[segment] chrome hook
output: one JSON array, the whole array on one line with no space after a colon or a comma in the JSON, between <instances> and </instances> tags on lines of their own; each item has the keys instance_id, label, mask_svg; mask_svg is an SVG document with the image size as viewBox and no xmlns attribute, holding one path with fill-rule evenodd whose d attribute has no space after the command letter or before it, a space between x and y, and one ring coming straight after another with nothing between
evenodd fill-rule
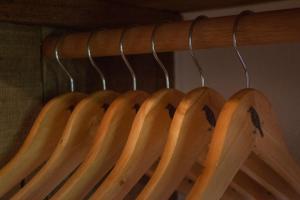
<instances>
[{"instance_id":1,"label":"chrome hook","mask_svg":"<svg viewBox=\"0 0 300 200\"><path fill-rule=\"evenodd\" d=\"M59 48L61 44L65 37L66 36L61 36L63 37L59 38L57 42L54 51L55 49L55 57L59 65L66 74L69 79L70 83L70 88L71 92L74 92L75 88L74 79L70 73L66 68L61 61L59 53Z\"/></svg>"},{"instance_id":2,"label":"chrome hook","mask_svg":"<svg viewBox=\"0 0 300 200\"><path fill-rule=\"evenodd\" d=\"M127 67L131 75L133 83L133 90L135 91L137 89L137 85L136 76L134 71L126 57L124 53L124 49L123 45L124 41L124 37L127 30L128 29L124 28L121 34L120 39L120 44L119 42L120 48L120 52L121 56Z\"/></svg>"},{"instance_id":3,"label":"chrome hook","mask_svg":"<svg viewBox=\"0 0 300 200\"><path fill-rule=\"evenodd\" d=\"M170 88L169 74L166 68L162 62L159 58L155 48L155 40L156 32L160 24L155 24L157 25L154 25L151 37L151 41L152 53L155 59L159 65L162 70L163 70L164 76L165 76L166 88Z\"/></svg>"},{"instance_id":4,"label":"chrome hook","mask_svg":"<svg viewBox=\"0 0 300 200\"><path fill-rule=\"evenodd\" d=\"M198 60L195 55L192 44L193 39L192 41L192 39L194 28L198 21L203 19L208 18L205 16L198 16L196 19L195 18L191 24L189 31L189 36L188 40L189 48L189 52L194 62L197 67L200 74L201 79L201 83L202 87L205 86L205 78L203 70Z\"/></svg>"},{"instance_id":5,"label":"chrome hook","mask_svg":"<svg viewBox=\"0 0 300 200\"><path fill-rule=\"evenodd\" d=\"M246 80L246 88L249 88L250 86L250 75L249 75L247 66L241 54L238 49L237 44L237 38L236 33L238 29L238 25L241 18L242 17L249 14L254 13L251 11L244 11L237 15L233 25L233 45L235 52L236 56L238 57L239 61L241 64L243 68Z\"/></svg>"},{"instance_id":6,"label":"chrome hook","mask_svg":"<svg viewBox=\"0 0 300 200\"><path fill-rule=\"evenodd\" d=\"M103 73L97 65L92 57L92 53L90 47L90 42L93 36L94 36L94 32L91 32L88 38L87 45L87 52L89 60L91 64L98 74L101 80L102 84L103 91L107 89L106 85L106 81L105 77Z\"/></svg>"}]
</instances>

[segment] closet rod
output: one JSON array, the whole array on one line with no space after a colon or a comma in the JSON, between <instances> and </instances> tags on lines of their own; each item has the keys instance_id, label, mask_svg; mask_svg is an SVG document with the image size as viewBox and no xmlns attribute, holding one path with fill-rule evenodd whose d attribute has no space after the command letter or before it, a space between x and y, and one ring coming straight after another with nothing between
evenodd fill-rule
<instances>
[{"instance_id":1,"label":"closet rod","mask_svg":"<svg viewBox=\"0 0 300 200\"><path fill-rule=\"evenodd\" d=\"M294 9L256 13L245 16L240 20L238 35L238 46L285 43L300 42L300 8ZM232 28L235 16L220 17L205 19L201 21L195 26L193 36L193 48L200 49L224 47L232 47ZM157 52L163 52L183 50L188 49L188 31L191 21L181 21L179 22L165 23L161 25L157 31L156 38L156 45ZM130 28L126 33L124 45L126 54L142 54L151 52L151 41L150 41L153 25L139 26ZM93 52L93 56L99 56L97 57L119 55L119 42L122 29L114 29L110 30L98 31L94 36L91 42L91 48ZM64 58L80 58L87 57L87 53L86 46L88 37L90 33L87 32L83 33L73 33L66 36L60 47L61 56ZM47 57L54 57L53 53L58 37L47 37L43 44L43 54Z\"/></svg>"}]
</instances>

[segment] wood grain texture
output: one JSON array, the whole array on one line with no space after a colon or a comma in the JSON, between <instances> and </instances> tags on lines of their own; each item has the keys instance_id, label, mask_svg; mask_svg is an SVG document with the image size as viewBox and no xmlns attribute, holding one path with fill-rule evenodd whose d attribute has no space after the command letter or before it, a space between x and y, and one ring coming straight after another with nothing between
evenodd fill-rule
<instances>
[{"instance_id":1,"label":"wood grain texture","mask_svg":"<svg viewBox=\"0 0 300 200\"><path fill-rule=\"evenodd\" d=\"M225 101L223 97L215 91L209 88L198 88L193 90L186 95L177 107L174 117L171 123L166 144L162 155L158 165L146 186L136 200L167 199L177 190L176 189L192 167L194 163L196 163L200 155L206 155L213 132L213 128L207 120L205 111L203 110L205 106L209 107L216 120Z\"/></svg>"},{"instance_id":2,"label":"wood grain texture","mask_svg":"<svg viewBox=\"0 0 300 200\"><path fill-rule=\"evenodd\" d=\"M0 166L5 165L16 153L22 144L34 121L41 109L43 104L59 94L69 92L69 86L65 75L58 66L56 61L51 59L46 59L43 65L40 52L41 32L48 28L43 27L1 23L1 27L0 34L2 38L0 42L1 65L0 70L0 75L1 79L0 86L0 106L1 110L0 121ZM141 55L137 56L128 56L137 74L138 88L144 90L151 92L155 91L160 88L164 87L164 78L160 69L154 60L152 55ZM129 74L121 58L118 56L96 59L98 63L108 79L108 84L109 88L122 92L128 91L131 87L131 82ZM99 79L94 70L90 65L87 59L65 61L64 62L75 78L77 91L90 93L100 89L101 85ZM172 85L173 85L173 56L170 52L160 55L169 71ZM16 189L20 189L20 184L17 184ZM9 193L13 194L17 191L14 190ZM10 199L10 196L1 199ZM46 30L46 35L50 32ZM29 176L26 181L30 180Z\"/></svg>"},{"instance_id":3,"label":"wood grain texture","mask_svg":"<svg viewBox=\"0 0 300 200\"><path fill-rule=\"evenodd\" d=\"M278 199L265 188L257 182L256 181L253 177L249 175L249 176L241 170L239 170L226 190L222 197L222 198L226 199L228 191L233 189L244 198L240 198L242 199L253 200L257 199L264 200L271 200ZM203 172L204 166L203 166L206 155L203 160L203 158L202 154L199 158L198 162L194 164L187 177L190 182L191 182L188 190L189 191L184 194L188 195L197 179L201 174Z\"/></svg>"},{"instance_id":4,"label":"wood grain texture","mask_svg":"<svg viewBox=\"0 0 300 200\"><path fill-rule=\"evenodd\" d=\"M225 191L225 192L221 199L219 200L251 200L249 199L242 194L237 191L234 189L230 187Z\"/></svg>"},{"instance_id":5,"label":"wood grain texture","mask_svg":"<svg viewBox=\"0 0 300 200\"><path fill-rule=\"evenodd\" d=\"M73 1L55 0L47 0L43 1L35 0L19 0L17 1L2 1L0 4L0 20L2 21L27 24L49 26L57 26L81 28L94 28L136 23L136 24L151 23L164 20L169 20L180 19L179 15L173 12L163 11L147 8L139 8L135 6L129 6L125 4L95 0L77 0Z\"/></svg>"},{"instance_id":6,"label":"wood grain texture","mask_svg":"<svg viewBox=\"0 0 300 200\"><path fill-rule=\"evenodd\" d=\"M234 95L224 106L219 117L207 159L205 163L206 167L190 193L187 199L197 199L201 198L214 200L220 198L237 172L242 166L252 153L256 154L260 161L264 162L286 180L288 185L294 188L295 192L293 197L281 198L284 199L298 199L299 197L297 186L300 173L298 172L299 166L293 159L287 150L284 142L282 133L278 126L277 121L270 104L266 97L261 93L252 89L245 89ZM249 110L251 107L255 109L259 116L258 120L261 125L263 137L259 134L257 129L253 124ZM269 173L268 169L260 167L261 173ZM279 193L284 188L277 188ZM292 171L294 176L290 176ZM276 191L272 193L276 196ZM256 181L263 185L262 182ZM267 187L270 192L271 190Z\"/></svg>"},{"instance_id":7,"label":"wood grain texture","mask_svg":"<svg viewBox=\"0 0 300 200\"><path fill-rule=\"evenodd\" d=\"M51 199L84 199L86 196L105 175L112 169L119 157L125 145L135 116L137 111L136 108L141 105L148 95L144 92L140 91L132 91L121 95L111 105L106 112L100 124L97 129L93 144L90 149L85 159L76 171L67 181L62 187Z\"/></svg>"},{"instance_id":8,"label":"wood grain texture","mask_svg":"<svg viewBox=\"0 0 300 200\"><path fill-rule=\"evenodd\" d=\"M86 96L84 94L76 93L69 93L53 99L45 105L35 121L23 144L19 150L9 162L4 167L0 169L0 198L2 196L38 168L46 161L47 161L54 150L63 133L63 131L72 112L71 108L72 108L81 100Z\"/></svg>"},{"instance_id":9,"label":"wood grain texture","mask_svg":"<svg viewBox=\"0 0 300 200\"><path fill-rule=\"evenodd\" d=\"M69 119L57 146L56 146L49 159L39 172L15 195L10 199L30 199L34 200L43 199L62 181L82 162L92 142L95 135L96 129L102 118L105 110L103 105L109 105L117 97L117 93L110 91L102 91L93 94L84 99L76 106Z\"/></svg>"},{"instance_id":10,"label":"wood grain texture","mask_svg":"<svg viewBox=\"0 0 300 200\"><path fill-rule=\"evenodd\" d=\"M240 170L236 175L231 185L234 188L241 193L244 194L250 198L248 199L259 200L277 200L277 198L269 191L257 182L255 181L246 174Z\"/></svg>"},{"instance_id":11,"label":"wood grain texture","mask_svg":"<svg viewBox=\"0 0 300 200\"><path fill-rule=\"evenodd\" d=\"M134 121L126 144L119 159L118 160L115 166L91 198L92 199L114 199L116 200L124 198L138 181L150 168L158 159L162 152L167 138L169 128L172 118L168 106L172 106L175 110L183 95L182 93L173 89L164 89L155 93L143 103Z\"/></svg>"},{"instance_id":12,"label":"wood grain texture","mask_svg":"<svg viewBox=\"0 0 300 200\"><path fill-rule=\"evenodd\" d=\"M244 16L240 21L237 34L239 46L250 45L256 45L280 43L288 43L299 42L300 28L300 8L295 9L265 12ZM194 30L193 45L194 49L232 47L232 35L233 23L236 16L227 16L202 20L196 25ZM161 25L157 31L156 40L156 48L158 52L164 52L184 50L188 49L188 32L191 22L188 21L169 23ZM151 35L153 26L140 26L131 28L125 35L124 47L126 54L142 54L151 52ZM91 41L91 46L94 56L106 56L119 55L119 42L122 29L113 29L111 30L99 31ZM67 58L78 58L87 57L86 50L86 42L90 33L75 33L67 36L61 46L61 56ZM48 37L43 44L43 55L47 57L53 57L53 49L55 48L57 37Z\"/></svg>"},{"instance_id":13,"label":"wood grain texture","mask_svg":"<svg viewBox=\"0 0 300 200\"><path fill-rule=\"evenodd\" d=\"M290 184L273 169L272 170L272 166L268 166L263 160L259 159L259 157L253 153L252 153L244 164L242 168L240 169L247 175L252 177L255 181L261 185L269 191L278 199L296 199L300 198L299 193L297 190L293 189Z\"/></svg>"},{"instance_id":14,"label":"wood grain texture","mask_svg":"<svg viewBox=\"0 0 300 200\"><path fill-rule=\"evenodd\" d=\"M219 116L207 157L205 164L204 162L205 167L202 173L198 178L187 198L188 200L203 199L217 200L220 199L233 179L236 174L251 152L255 143L255 136L253 133L253 126L248 111L249 107L249 103L253 101L255 94L249 94L247 89L232 97L226 102ZM244 94L247 98L242 98Z\"/></svg>"}]
</instances>

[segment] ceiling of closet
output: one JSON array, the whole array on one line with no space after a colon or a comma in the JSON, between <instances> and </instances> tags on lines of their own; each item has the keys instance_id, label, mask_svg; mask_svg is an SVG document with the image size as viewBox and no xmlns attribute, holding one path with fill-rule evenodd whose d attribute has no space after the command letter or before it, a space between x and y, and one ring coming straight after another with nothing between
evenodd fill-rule
<instances>
[{"instance_id":1,"label":"ceiling of closet","mask_svg":"<svg viewBox=\"0 0 300 200\"><path fill-rule=\"evenodd\" d=\"M142 24L168 20L176 20L180 19L180 12L199 10L204 10L216 8L231 7L249 4L254 4L280 0L193 0L115 0L34 0L7 0L1 1L0 8L0 21L28 24L44 25L81 28L89 28L118 26L124 24Z\"/></svg>"}]
</instances>

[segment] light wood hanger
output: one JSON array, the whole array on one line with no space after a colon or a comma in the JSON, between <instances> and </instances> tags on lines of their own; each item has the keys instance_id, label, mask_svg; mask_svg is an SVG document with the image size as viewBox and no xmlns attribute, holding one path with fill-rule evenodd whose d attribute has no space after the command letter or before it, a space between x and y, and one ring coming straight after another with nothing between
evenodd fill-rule
<instances>
[{"instance_id":1,"label":"light wood hanger","mask_svg":"<svg viewBox=\"0 0 300 200\"><path fill-rule=\"evenodd\" d=\"M234 178L232 182L225 192L222 196L221 200L233 199L248 200L252 200L256 199L261 200L274 200L274 197L263 188L256 183L252 182L254 181L246 175L242 177L238 177L241 171L239 171L239 172ZM198 165L196 171L193 169L191 174L184 178L177 190L178 191L185 195L187 195L191 190L197 178L202 171L202 167L197 163L194 165Z\"/></svg>"},{"instance_id":2,"label":"light wood hanger","mask_svg":"<svg viewBox=\"0 0 300 200\"><path fill-rule=\"evenodd\" d=\"M161 154L167 138L167 133L173 116L177 106L184 94L174 89L169 89L169 78L167 70L158 57L155 50L154 38L157 27L156 25L153 29L152 38L152 48L154 57L160 66L164 71L167 89L163 89L155 93L143 103L135 118L126 144L115 166L97 190L92 196L91 199L115 199L119 200L124 198L138 181L150 168L158 159Z\"/></svg>"},{"instance_id":3,"label":"light wood hanger","mask_svg":"<svg viewBox=\"0 0 300 200\"><path fill-rule=\"evenodd\" d=\"M50 156L62 135L68 120L74 108L86 95L78 92L74 92L74 85L73 78L61 62L59 54L59 46L61 41L58 39L54 53L57 61L59 65L68 77L70 81L71 93L66 94L55 98L48 102L42 109L35 121L29 133L20 149L16 154L0 171L0 197L2 196L18 183L39 168L44 162L48 160Z\"/></svg>"},{"instance_id":4,"label":"light wood hanger","mask_svg":"<svg viewBox=\"0 0 300 200\"><path fill-rule=\"evenodd\" d=\"M82 162L95 136L96 128L100 122L107 107L114 100L117 95L115 92L109 91L100 91L82 100L75 108L69 119L63 134L59 142L50 158L42 168L17 194L12 197L12 199L43 199Z\"/></svg>"},{"instance_id":5,"label":"light wood hanger","mask_svg":"<svg viewBox=\"0 0 300 200\"><path fill-rule=\"evenodd\" d=\"M215 91L209 88L204 87L193 90L186 95L177 108L169 130L168 137L161 159L150 180L138 197L137 200L164 199L168 199L180 184L181 182L191 169L194 163L196 163L201 154L205 156L207 152L210 140L217 117L224 103L224 98Z\"/></svg>"},{"instance_id":6,"label":"light wood hanger","mask_svg":"<svg viewBox=\"0 0 300 200\"><path fill-rule=\"evenodd\" d=\"M221 200L228 199L238 199L243 200L254 199L254 197L258 196L267 197L272 196L269 198L259 198L261 199L268 200L273 200L272 195L271 195L265 190L261 188L256 188L260 186L256 186L258 185L253 186L253 181L249 178L244 178L243 176L242 183L237 181L236 178L238 176L237 174L230 186L225 192L222 197ZM198 164L202 162L200 158L197 160L200 161L194 164L192 168L186 176L181 180L180 185L176 187L176 191L180 192L181 194L186 195L190 192L194 184L198 177L201 173L203 169L203 165ZM147 172L147 176L152 178L154 172L151 170ZM139 193L136 193L134 197L135 198L147 199L147 197L138 197ZM156 195L157 199L169 199L167 198L161 198L159 197L164 195ZM155 170L156 167L152 167L151 169ZM174 175L176 171L177 170L173 170ZM162 185L163 188L166 185ZM179 174L176 173L176 175L181 175ZM250 189L250 192L247 191ZM173 183L170 184L174 185ZM185 160L187 159L182 159ZM160 192L162 191L157 191Z\"/></svg>"},{"instance_id":7,"label":"light wood hanger","mask_svg":"<svg viewBox=\"0 0 300 200\"><path fill-rule=\"evenodd\" d=\"M88 154L83 163L57 193L53 197L52 199L83 199L91 190L106 174L113 167L120 155L123 148L126 143L134 118L141 104L149 95L141 91L136 91L136 79L135 72L126 58L123 48L123 42L126 29L124 29L120 39L120 49L121 55L131 75L133 83L133 91L128 92L119 97L111 106L107 111L101 123L98 128L93 145L90 149Z\"/></svg>"},{"instance_id":8,"label":"light wood hanger","mask_svg":"<svg viewBox=\"0 0 300 200\"><path fill-rule=\"evenodd\" d=\"M215 91L209 88L204 87L195 89L188 93L180 103L173 118L170 129L167 143L157 168L148 183L138 197L137 200L165 199L169 198L191 170L195 171L195 166L198 161L197 174L193 173L193 179L196 179L204 166L203 165L208 149L217 117L225 101L223 97ZM207 17L203 16L199 16L191 24L189 32L189 45L190 53L194 61L200 72L203 87L204 84L203 70L194 54L192 46L192 35L195 24L200 20Z\"/></svg>"},{"instance_id":9,"label":"light wood hanger","mask_svg":"<svg viewBox=\"0 0 300 200\"><path fill-rule=\"evenodd\" d=\"M150 199L169 199L184 178L197 160L200 155L205 156L215 123L216 123L216 119L225 101L223 97L215 91L209 88L203 87L192 90L186 95L180 103L176 111L173 119L170 128L166 145L159 163L149 181L143 190L139 195L137 199L141 200ZM189 51L192 58L200 73L201 82L201 86L204 86L205 82L203 71L194 53L192 45L192 35L195 24L200 20L206 18L205 16L199 16L191 23L189 31Z\"/></svg>"},{"instance_id":10,"label":"light wood hanger","mask_svg":"<svg viewBox=\"0 0 300 200\"><path fill-rule=\"evenodd\" d=\"M69 93L55 98L48 102L42 109L35 121L29 133L20 149L16 154L0 171L0 198L17 184L45 162L50 156L62 135L63 131L72 112L77 103L85 97L85 94L75 92L73 93Z\"/></svg>"},{"instance_id":11,"label":"light wood hanger","mask_svg":"<svg viewBox=\"0 0 300 200\"><path fill-rule=\"evenodd\" d=\"M81 163L87 152L95 134L96 128L102 119L105 112L111 103L118 95L116 92L110 91L99 91L83 99L75 108L68 121L58 145L56 147L50 158L39 172L11 199L43 199ZM97 71L102 81L103 90L106 90L105 79L100 69L96 65L91 56L89 45L89 41L88 39L87 48L89 57L92 65ZM71 90L74 90L73 79L60 60L58 50L59 45L61 41L59 40L55 53L58 62L69 77L71 81Z\"/></svg>"},{"instance_id":12,"label":"light wood hanger","mask_svg":"<svg viewBox=\"0 0 300 200\"><path fill-rule=\"evenodd\" d=\"M111 172L91 198L92 199L122 199L138 181L141 176L144 175L151 166L159 157L162 152L164 146L167 138L167 134L172 118L172 113L176 107L183 95L181 92L170 89L166 89L157 92L143 103L134 121L126 144L119 159Z\"/></svg>"},{"instance_id":13,"label":"light wood hanger","mask_svg":"<svg viewBox=\"0 0 300 200\"><path fill-rule=\"evenodd\" d=\"M233 96L224 106L219 117L212 140L207 158L205 162L205 167L189 195L187 199L207 199L216 200L220 198L236 174L240 169L271 192L276 199L300 199L300 167L292 157L289 152L283 138L283 135L269 101L263 94L258 91L253 89L249 89L250 80L247 67L237 47L236 35L239 18L249 12L243 12L235 19L233 30L233 46L246 75L246 89L242 90Z\"/></svg>"},{"instance_id":14,"label":"light wood hanger","mask_svg":"<svg viewBox=\"0 0 300 200\"><path fill-rule=\"evenodd\" d=\"M124 146L125 146L134 118L139 107L148 95L144 92L138 91L133 91L123 94L114 101L106 112L97 130L93 145L84 161L81 165L62 187L51 199L83 199L87 194L108 172L113 167L120 155Z\"/></svg>"},{"instance_id":15,"label":"light wood hanger","mask_svg":"<svg viewBox=\"0 0 300 200\"><path fill-rule=\"evenodd\" d=\"M251 199L268 200L272 200L276 199L274 195L273 195L267 190L262 186L255 181L241 170L240 170L234 177L231 183L230 184L230 188L232 188L244 196L244 198ZM187 178L194 183L202 172L204 167L202 162L204 161L195 163L188 175ZM221 198L223 199L226 194L226 191ZM191 190L193 185L193 183L190 188ZM189 192L184 193L187 195L188 193Z\"/></svg>"},{"instance_id":16,"label":"light wood hanger","mask_svg":"<svg viewBox=\"0 0 300 200\"><path fill-rule=\"evenodd\" d=\"M216 113L216 118L225 100L221 96L211 89L207 88L200 88L192 91L186 95L179 105L172 121L166 146L163 153L157 168L156 169L150 180L138 197L137 200L168 199L175 190L179 187L181 182L191 169L193 164L197 162L200 164L194 175L193 180L197 177L204 168L203 161L205 159L213 132L213 127L208 122L206 113L202 110L205 106L209 107L213 113ZM260 186L251 179L240 172L233 180L232 184L247 196L253 199L256 197L265 197L259 199L274 199L274 197L268 193L269 192Z\"/></svg>"},{"instance_id":17,"label":"light wood hanger","mask_svg":"<svg viewBox=\"0 0 300 200\"><path fill-rule=\"evenodd\" d=\"M290 155L283 141L282 134L277 122L276 118L267 99L258 91L251 89L245 89L236 94L227 102L222 110L217 123L210 147L207 159L205 162L205 168L196 183L187 199L219 199L228 186L232 179L245 162L250 155L254 154L257 159L255 163L262 162L266 164L285 180L294 189L294 193L278 196L274 193L275 198L282 199L299 199L300 168ZM267 173L267 169L260 169L262 170Z\"/></svg>"}]
</instances>

